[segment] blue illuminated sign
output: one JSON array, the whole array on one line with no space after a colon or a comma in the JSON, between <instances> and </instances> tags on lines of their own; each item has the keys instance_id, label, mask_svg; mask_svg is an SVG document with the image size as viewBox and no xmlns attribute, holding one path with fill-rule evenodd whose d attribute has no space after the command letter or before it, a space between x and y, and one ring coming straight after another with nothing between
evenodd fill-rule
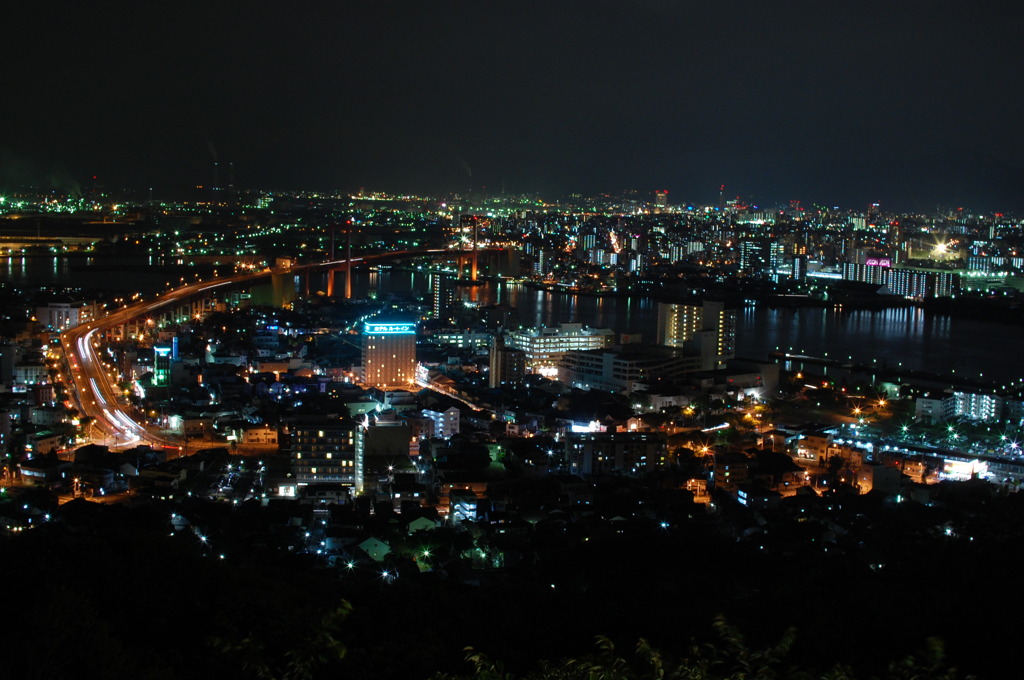
<instances>
[{"instance_id":1,"label":"blue illuminated sign","mask_svg":"<svg viewBox=\"0 0 1024 680\"><path fill-rule=\"evenodd\" d=\"M364 326L364 332L367 334L415 334L415 323L366 323Z\"/></svg>"}]
</instances>

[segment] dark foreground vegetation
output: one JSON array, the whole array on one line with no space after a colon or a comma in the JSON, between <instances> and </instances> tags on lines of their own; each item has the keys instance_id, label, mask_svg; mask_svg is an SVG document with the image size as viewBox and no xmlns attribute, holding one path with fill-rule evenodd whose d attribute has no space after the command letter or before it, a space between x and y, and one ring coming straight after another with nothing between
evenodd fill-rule
<instances>
[{"instance_id":1,"label":"dark foreground vegetation","mask_svg":"<svg viewBox=\"0 0 1024 680\"><path fill-rule=\"evenodd\" d=\"M143 679L192 677L339 678L604 678L709 677L943 678L956 676L1001 677L1013 657L1014 630L1004 623L1022 604L1012 576L1022 560L1024 504L1019 496L983 492L955 512L911 504L859 509L873 538L871 551L817 549L815 537L800 536L802 523L782 524L749 541L722 531L722 519L578 542L557 541L554 529L537 525L534 558L513 568L474 573L469 568L421 573L399 569L400 578L385 580L377 570L328 568L305 557L237 547L224 558L205 550L192 532L168 532L168 511L156 505L91 507L78 502L61 507L62 519L0 541L5 625L3 635L4 676L21 678L128 677ZM934 531L943 518L958 517L955 532Z\"/></svg>"}]
</instances>

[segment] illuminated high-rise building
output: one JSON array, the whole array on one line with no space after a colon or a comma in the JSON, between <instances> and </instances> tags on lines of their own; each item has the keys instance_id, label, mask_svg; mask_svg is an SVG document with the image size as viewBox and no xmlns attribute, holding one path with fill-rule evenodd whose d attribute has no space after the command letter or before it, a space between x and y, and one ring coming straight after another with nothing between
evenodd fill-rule
<instances>
[{"instance_id":1,"label":"illuminated high-rise building","mask_svg":"<svg viewBox=\"0 0 1024 680\"><path fill-rule=\"evenodd\" d=\"M877 224L878 220L879 220L881 211L879 203L872 203L868 208L866 218L867 222L872 225Z\"/></svg>"},{"instance_id":2,"label":"illuminated high-rise building","mask_svg":"<svg viewBox=\"0 0 1024 680\"><path fill-rule=\"evenodd\" d=\"M364 322L362 349L363 381L366 385L386 389L394 388L398 389L411 387L414 383L416 363L416 324L412 322L375 322Z\"/></svg>"},{"instance_id":3,"label":"illuminated high-rise building","mask_svg":"<svg viewBox=\"0 0 1024 680\"><path fill-rule=\"evenodd\" d=\"M153 382L153 386L168 386L171 381L171 377L172 363L178 359L178 338L174 336L169 344L160 344L154 345Z\"/></svg>"},{"instance_id":4,"label":"illuminated high-rise building","mask_svg":"<svg viewBox=\"0 0 1024 680\"><path fill-rule=\"evenodd\" d=\"M353 422L346 420L325 420L321 422L301 423L292 428L292 473L299 488L309 485L349 487L353 496L363 491L363 469L364 459L362 443L357 436L359 427Z\"/></svg>"},{"instance_id":5,"label":"illuminated high-rise building","mask_svg":"<svg viewBox=\"0 0 1024 680\"><path fill-rule=\"evenodd\" d=\"M502 336L495 335L490 349L488 383L490 388L496 388L506 384L515 384L521 382L525 374L526 356L523 350L506 347Z\"/></svg>"},{"instance_id":6,"label":"illuminated high-rise building","mask_svg":"<svg viewBox=\"0 0 1024 680\"><path fill-rule=\"evenodd\" d=\"M770 239L763 238L759 239L746 239L740 242L740 268L749 275L756 276L766 276L775 272L782 263L785 251L783 243Z\"/></svg>"},{"instance_id":7,"label":"illuminated high-rise building","mask_svg":"<svg viewBox=\"0 0 1024 680\"><path fill-rule=\"evenodd\" d=\"M445 322L451 322L454 316L455 300L455 287L454 282L449 276L442 274L434 274L431 278L430 285L433 301L433 314L435 318Z\"/></svg>"},{"instance_id":8,"label":"illuminated high-rise building","mask_svg":"<svg viewBox=\"0 0 1024 680\"><path fill-rule=\"evenodd\" d=\"M658 328L658 339L660 344L672 347L695 348L699 350L703 359L701 367L707 370L724 367L727 360L735 357L736 319L736 310L726 308L722 301L703 301L700 305L669 303L659 303Z\"/></svg>"},{"instance_id":9,"label":"illuminated high-rise building","mask_svg":"<svg viewBox=\"0 0 1024 680\"><path fill-rule=\"evenodd\" d=\"M807 274L807 267L808 259L806 254L798 254L793 256L791 261L792 265L792 278L799 281L803 281L806 280Z\"/></svg>"}]
</instances>

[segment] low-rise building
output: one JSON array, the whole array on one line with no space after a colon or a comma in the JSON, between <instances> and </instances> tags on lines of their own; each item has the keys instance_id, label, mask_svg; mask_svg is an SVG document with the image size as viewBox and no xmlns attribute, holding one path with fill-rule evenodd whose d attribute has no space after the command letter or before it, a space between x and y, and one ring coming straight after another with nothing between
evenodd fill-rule
<instances>
[{"instance_id":1,"label":"low-rise building","mask_svg":"<svg viewBox=\"0 0 1024 680\"><path fill-rule=\"evenodd\" d=\"M41 325L50 330L63 331L91 321L96 318L97 310L95 301L78 300L68 299L55 300L43 305L37 306L35 313L36 319Z\"/></svg>"},{"instance_id":2,"label":"low-rise building","mask_svg":"<svg viewBox=\"0 0 1024 680\"><path fill-rule=\"evenodd\" d=\"M614 343L615 335L611 329L596 329L587 327L579 323L565 323L556 328L544 327L521 329L508 332L505 339L507 347L524 351L527 367L537 373L553 376L557 374L557 360L568 351L598 349L609 347Z\"/></svg>"},{"instance_id":3,"label":"low-rise building","mask_svg":"<svg viewBox=\"0 0 1024 680\"><path fill-rule=\"evenodd\" d=\"M559 380L571 386L586 390L595 389L629 394L635 391L644 391L653 382L660 379L673 380L702 369L702 358L698 355L667 347L636 345L626 345L619 349L571 350L566 352L557 360L557 374Z\"/></svg>"},{"instance_id":4,"label":"low-rise building","mask_svg":"<svg viewBox=\"0 0 1024 680\"><path fill-rule=\"evenodd\" d=\"M900 490L902 474L898 468L874 462L872 463L863 463L857 476L857 485L861 493L866 493L874 491L890 496L895 496Z\"/></svg>"},{"instance_id":5,"label":"low-rise building","mask_svg":"<svg viewBox=\"0 0 1024 680\"><path fill-rule=\"evenodd\" d=\"M566 438L566 455L572 473L581 475L612 474L638 475L664 464L667 458L667 441L665 433L655 432L594 432L571 434Z\"/></svg>"},{"instance_id":6,"label":"low-rise building","mask_svg":"<svg viewBox=\"0 0 1024 680\"><path fill-rule=\"evenodd\" d=\"M734 490L747 483L750 479L751 460L745 455L737 452L725 452L716 455L714 463L714 487L730 490Z\"/></svg>"},{"instance_id":7,"label":"low-rise building","mask_svg":"<svg viewBox=\"0 0 1024 680\"><path fill-rule=\"evenodd\" d=\"M279 442L279 434L277 428L266 425L262 426L249 427L243 430L241 440L243 445L277 446Z\"/></svg>"},{"instance_id":8,"label":"low-rise building","mask_svg":"<svg viewBox=\"0 0 1024 680\"><path fill-rule=\"evenodd\" d=\"M962 390L948 390L940 395L928 394L915 399L915 417L932 424L955 418L963 418L968 420L984 422L994 422L1003 417L1005 398L992 392L970 392Z\"/></svg>"},{"instance_id":9,"label":"low-rise building","mask_svg":"<svg viewBox=\"0 0 1024 680\"><path fill-rule=\"evenodd\" d=\"M460 410L454 406L452 406L441 412L423 408L422 413L423 417L431 421L434 426L433 432L429 433L424 433L427 437L446 439L460 433Z\"/></svg>"}]
</instances>

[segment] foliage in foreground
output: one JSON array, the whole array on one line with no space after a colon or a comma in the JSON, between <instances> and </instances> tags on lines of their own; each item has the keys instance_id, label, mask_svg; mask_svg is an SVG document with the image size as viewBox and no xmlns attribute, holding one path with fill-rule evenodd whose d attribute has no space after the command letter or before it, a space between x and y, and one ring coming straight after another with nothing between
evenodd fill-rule
<instances>
[{"instance_id":1,"label":"foliage in foreground","mask_svg":"<svg viewBox=\"0 0 1024 680\"><path fill-rule=\"evenodd\" d=\"M351 606L345 602L326 613L319 625L300 643L286 651L269 649L267 643L250 636L237 641L216 637L210 643L224 654L236 656L245 673L260 680L310 680L318 668L345 657L347 649L339 640L341 625L351 610Z\"/></svg>"},{"instance_id":2,"label":"foliage in foreground","mask_svg":"<svg viewBox=\"0 0 1024 680\"><path fill-rule=\"evenodd\" d=\"M432 680L818 680L857 680L850 666L838 665L826 672L814 672L800 667L788 658L796 638L795 629L789 629L776 644L760 649L751 649L740 633L719 616L713 624L719 643L698 643L692 639L682 657L674 659L652 647L643 639L639 640L633 658L626 659L618 655L611 640L605 637L597 637L595 653L579 659L566 659L559 662L542 661L540 670L518 675L506 670L504 665L471 648L466 648L466 660L474 667L470 675L436 674ZM924 648L916 655L908 655L890 664L881 674L872 676L872 680L956 680L957 671L946 664L943 643L936 638L929 638ZM965 680L971 680L973 676L963 676Z\"/></svg>"}]
</instances>

